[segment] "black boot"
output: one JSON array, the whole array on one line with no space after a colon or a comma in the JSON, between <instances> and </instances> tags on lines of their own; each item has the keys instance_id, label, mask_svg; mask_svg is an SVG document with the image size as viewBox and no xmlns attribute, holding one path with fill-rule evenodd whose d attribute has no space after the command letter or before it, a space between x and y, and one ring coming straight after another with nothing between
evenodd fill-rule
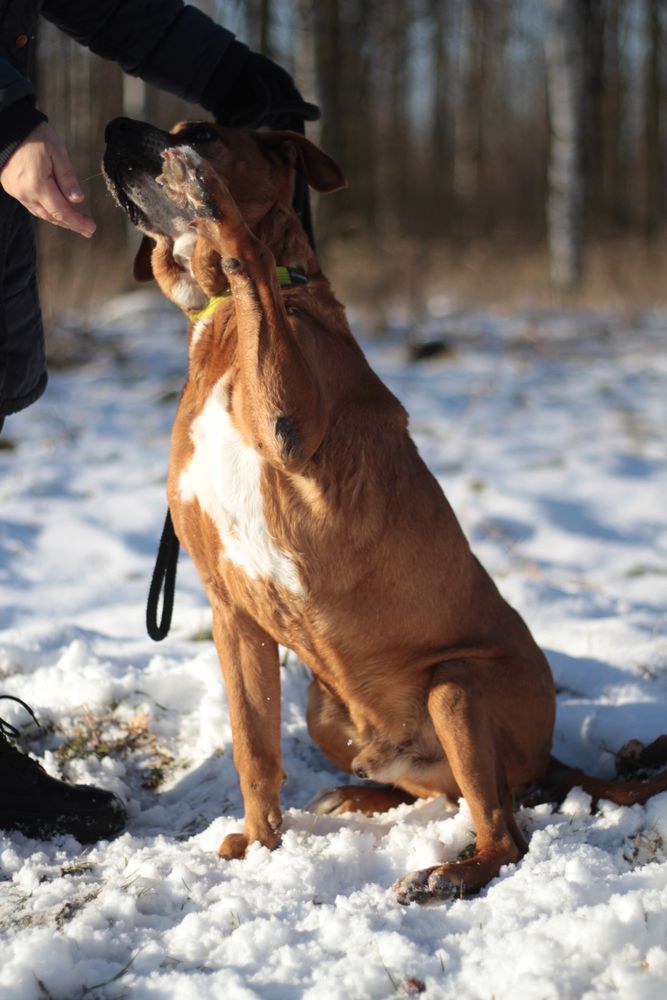
<instances>
[{"instance_id":1,"label":"black boot","mask_svg":"<svg viewBox=\"0 0 667 1000\"><path fill-rule=\"evenodd\" d=\"M112 793L88 785L71 785L49 776L38 762L19 751L9 740L19 735L15 728L0 718L0 830L16 830L34 839L49 839L57 835L70 834L82 843L91 843L101 839L107 839L122 831L126 822L126 811L120 800ZM18 701L33 715L28 706L11 696L0 696Z\"/></svg>"}]
</instances>

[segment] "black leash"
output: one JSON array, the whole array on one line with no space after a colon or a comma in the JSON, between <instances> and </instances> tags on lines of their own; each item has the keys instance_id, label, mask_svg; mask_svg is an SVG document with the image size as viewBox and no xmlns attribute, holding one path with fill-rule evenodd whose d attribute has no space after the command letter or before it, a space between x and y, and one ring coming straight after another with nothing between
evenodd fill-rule
<instances>
[{"instance_id":1,"label":"black leash","mask_svg":"<svg viewBox=\"0 0 667 1000\"><path fill-rule=\"evenodd\" d=\"M4 719L0 718L0 737L10 737L14 739L20 736L19 730ZM7 695L0 695L0 700L10 700L15 702L22 706L29 714L38 727L42 728L34 712L30 706L21 699L15 696Z\"/></svg>"},{"instance_id":2,"label":"black leash","mask_svg":"<svg viewBox=\"0 0 667 1000\"><path fill-rule=\"evenodd\" d=\"M167 636L171 625L174 601L176 574L180 545L173 526L170 510L168 509L160 541L154 570L149 590L146 612L146 625L149 636L155 641L161 641ZM163 593L162 614L158 623L158 607L162 591Z\"/></svg>"}]
</instances>

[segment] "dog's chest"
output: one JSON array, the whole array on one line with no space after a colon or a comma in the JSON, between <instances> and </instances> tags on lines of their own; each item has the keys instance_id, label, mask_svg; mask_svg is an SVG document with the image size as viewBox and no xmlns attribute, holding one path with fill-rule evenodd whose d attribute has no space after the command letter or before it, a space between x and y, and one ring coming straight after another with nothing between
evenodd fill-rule
<instances>
[{"instance_id":1,"label":"dog's chest","mask_svg":"<svg viewBox=\"0 0 667 1000\"><path fill-rule=\"evenodd\" d=\"M296 566L290 556L279 547L270 532L265 513L261 485L263 459L245 443L230 418L224 377L215 386L200 413L189 428L194 449L191 459L180 475L179 490L181 502L188 503L198 501L200 508L209 515L216 527L225 556L251 579L270 581L296 594L302 594L302 586Z\"/></svg>"}]
</instances>

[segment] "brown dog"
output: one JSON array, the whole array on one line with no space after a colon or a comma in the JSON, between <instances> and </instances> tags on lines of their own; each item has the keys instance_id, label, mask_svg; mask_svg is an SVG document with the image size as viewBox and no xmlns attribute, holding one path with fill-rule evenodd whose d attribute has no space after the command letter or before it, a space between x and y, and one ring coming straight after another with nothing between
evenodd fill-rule
<instances>
[{"instance_id":1,"label":"brown dog","mask_svg":"<svg viewBox=\"0 0 667 1000\"><path fill-rule=\"evenodd\" d=\"M377 811L418 796L466 797L478 833L474 857L409 874L396 883L399 901L427 901L476 891L528 849L513 815L511 792L541 779L549 766L555 707L554 687L548 664L521 618L504 600L471 551L452 510L409 436L405 410L367 365L290 204L295 168L317 191L334 191L345 181L332 160L297 133L241 132L202 123L180 124L171 134L121 118L108 127L105 168L110 188L131 219L148 237L136 263L139 278L152 273L166 296L191 315L188 376L173 430L168 492L175 529L198 567L213 610L214 636L228 691L236 763L245 805L245 832L227 836L219 849L224 858L239 858L255 840L273 849L279 842L281 784L279 643L295 651L315 674L309 693L308 724L312 738L339 768L393 787L331 789L319 802L320 811ZM621 801L641 801L667 785L663 774L652 781L621 786ZM568 772L561 785L580 780L595 796L617 796L618 788Z\"/></svg>"}]
</instances>

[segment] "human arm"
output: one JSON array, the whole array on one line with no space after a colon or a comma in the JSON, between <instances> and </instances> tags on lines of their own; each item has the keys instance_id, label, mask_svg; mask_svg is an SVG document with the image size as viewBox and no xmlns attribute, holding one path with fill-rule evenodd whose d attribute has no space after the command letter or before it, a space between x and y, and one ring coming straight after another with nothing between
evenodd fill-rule
<instances>
[{"instance_id":1,"label":"human arm","mask_svg":"<svg viewBox=\"0 0 667 1000\"><path fill-rule=\"evenodd\" d=\"M23 140L33 129L46 120L46 116L35 108L35 94L31 83L21 72L5 59L0 59L0 171Z\"/></svg>"},{"instance_id":2,"label":"human arm","mask_svg":"<svg viewBox=\"0 0 667 1000\"><path fill-rule=\"evenodd\" d=\"M178 0L109 0L45 0L42 14L60 29L98 55L118 62L127 73L203 107L224 124L251 127L262 125L283 128L299 120L313 120L319 115L316 107L303 101L289 75L272 61L250 50L201 11Z\"/></svg>"}]
</instances>

